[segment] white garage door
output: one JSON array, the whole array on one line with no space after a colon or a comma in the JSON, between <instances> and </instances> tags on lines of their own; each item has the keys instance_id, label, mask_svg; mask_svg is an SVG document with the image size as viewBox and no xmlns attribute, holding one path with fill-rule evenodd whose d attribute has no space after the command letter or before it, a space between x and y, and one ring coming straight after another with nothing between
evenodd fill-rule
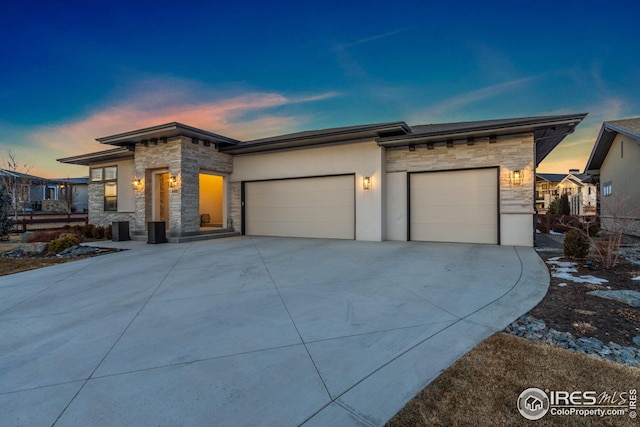
<instances>
[{"instance_id":1,"label":"white garage door","mask_svg":"<svg viewBox=\"0 0 640 427\"><path fill-rule=\"evenodd\" d=\"M417 241L455 242L498 244L498 184L497 169L491 168L440 172L414 173L410 175L410 239Z\"/></svg>"},{"instance_id":2,"label":"white garage door","mask_svg":"<svg viewBox=\"0 0 640 427\"><path fill-rule=\"evenodd\" d=\"M245 234L250 235L355 239L355 192L353 175L337 176L278 180L272 181L246 182L245 187Z\"/></svg>"}]
</instances>

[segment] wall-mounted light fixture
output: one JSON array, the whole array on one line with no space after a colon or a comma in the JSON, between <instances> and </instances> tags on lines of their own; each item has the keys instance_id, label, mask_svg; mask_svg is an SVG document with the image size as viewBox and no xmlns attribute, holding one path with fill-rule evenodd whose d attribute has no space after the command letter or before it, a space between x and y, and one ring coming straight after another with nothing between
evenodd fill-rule
<instances>
[{"instance_id":1,"label":"wall-mounted light fixture","mask_svg":"<svg viewBox=\"0 0 640 427\"><path fill-rule=\"evenodd\" d=\"M521 170L515 170L511 172L511 184L515 186L519 186L522 185L523 179L523 171Z\"/></svg>"},{"instance_id":2,"label":"wall-mounted light fixture","mask_svg":"<svg viewBox=\"0 0 640 427\"><path fill-rule=\"evenodd\" d=\"M143 187L142 179L135 177L132 183L135 191L141 191Z\"/></svg>"},{"instance_id":3,"label":"wall-mounted light fixture","mask_svg":"<svg viewBox=\"0 0 640 427\"><path fill-rule=\"evenodd\" d=\"M366 190L370 190L371 188L371 177L364 177L363 180L363 189Z\"/></svg>"},{"instance_id":4,"label":"wall-mounted light fixture","mask_svg":"<svg viewBox=\"0 0 640 427\"><path fill-rule=\"evenodd\" d=\"M170 175L169 178L169 187L172 188L176 188L177 186L177 177L173 175Z\"/></svg>"}]
</instances>

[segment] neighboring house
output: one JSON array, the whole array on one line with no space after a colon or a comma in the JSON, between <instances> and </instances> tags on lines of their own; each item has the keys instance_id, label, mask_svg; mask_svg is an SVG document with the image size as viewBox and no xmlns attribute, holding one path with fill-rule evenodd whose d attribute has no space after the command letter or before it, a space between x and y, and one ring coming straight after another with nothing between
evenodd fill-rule
<instances>
[{"instance_id":1,"label":"neighboring house","mask_svg":"<svg viewBox=\"0 0 640 427\"><path fill-rule=\"evenodd\" d=\"M573 215L596 215L597 195L597 186L593 183L590 175L586 174L580 174L578 169L571 169L568 174L560 174L536 173L536 206L538 213L543 214L547 212L551 203L563 194L567 194L569 198L571 213Z\"/></svg>"},{"instance_id":2,"label":"neighboring house","mask_svg":"<svg viewBox=\"0 0 640 427\"><path fill-rule=\"evenodd\" d=\"M548 210L550 205L556 198L560 197L560 195L557 188L560 183L568 174L537 173L536 175L535 188L535 200L537 212L543 215Z\"/></svg>"},{"instance_id":3,"label":"neighboring house","mask_svg":"<svg viewBox=\"0 0 640 427\"><path fill-rule=\"evenodd\" d=\"M106 225L116 221L129 221L132 235L146 235L149 222L164 222L170 238L176 241L202 233L201 220L206 214L211 223L249 235L334 238L377 241L381 240L459 242L533 246L534 186L535 168L557 144L581 122L586 114L577 114L415 126L400 122L354 126L303 132L243 142L178 123L166 124L96 139L117 148L58 160L64 163L89 166L89 219L92 224Z\"/></svg>"},{"instance_id":4,"label":"neighboring house","mask_svg":"<svg viewBox=\"0 0 640 427\"><path fill-rule=\"evenodd\" d=\"M640 236L640 118L629 119L604 122L602 126L584 171L591 174L600 185L600 208L603 227L609 229L620 226L629 234Z\"/></svg>"},{"instance_id":5,"label":"neighboring house","mask_svg":"<svg viewBox=\"0 0 640 427\"><path fill-rule=\"evenodd\" d=\"M86 188L88 183L88 178L68 179L48 179L28 174L4 169L0 169L0 177L7 185L10 190L12 201L12 209L16 209L20 212L45 211L68 211L71 200L70 194L78 194L78 197L72 201L85 208L88 206L88 200ZM83 185L85 187L84 194L84 198L82 189Z\"/></svg>"}]
</instances>

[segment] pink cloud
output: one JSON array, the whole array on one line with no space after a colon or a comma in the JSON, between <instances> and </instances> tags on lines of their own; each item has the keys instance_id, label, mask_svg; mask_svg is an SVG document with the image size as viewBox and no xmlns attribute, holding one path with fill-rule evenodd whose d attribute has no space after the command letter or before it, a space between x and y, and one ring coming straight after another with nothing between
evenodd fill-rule
<instances>
[{"instance_id":1,"label":"pink cloud","mask_svg":"<svg viewBox=\"0 0 640 427\"><path fill-rule=\"evenodd\" d=\"M97 111L83 118L71 122L41 127L31 134L31 138L38 146L57 152L59 157L103 150L110 148L95 142L96 138L136 129L175 121L239 139L251 139L294 130L295 126L306 121L304 117L278 116L265 111L261 116L259 111L290 104L319 101L336 96L336 92L330 92L289 98L281 94L254 92L214 101L185 102L190 97L184 96L183 90L174 98L175 92L169 90L163 94L151 93L148 98L138 93L114 106ZM258 117L246 118L247 113L258 114Z\"/></svg>"}]
</instances>

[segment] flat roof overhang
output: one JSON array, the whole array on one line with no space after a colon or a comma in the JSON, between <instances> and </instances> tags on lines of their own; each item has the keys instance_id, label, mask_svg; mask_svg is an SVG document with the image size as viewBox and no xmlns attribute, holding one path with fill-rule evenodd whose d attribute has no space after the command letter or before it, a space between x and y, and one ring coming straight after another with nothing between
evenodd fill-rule
<instances>
[{"instance_id":1,"label":"flat roof overhang","mask_svg":"<svg viewBox=\"0 0 640 427\"><path fill-rule=\"evenodd\" d=\"M217 134L199 129L176 122L156 126L113 135L96 139L99 143L120 146L134 146L138 144L165 142L170 138L181 136L193 138L214 144L219 147L228 146L232 146L240 143L240 141Z\"/></svg>"},{"instance_id":2,"label":"flat roof overhang","mask_svg":"<svg viewBox=\"0 0 640 427\"><path fill-rule=\"evenodd\" d=\"M322 130L308 131L275 137L261 139L248 142L233 146L221 147L220 151L226 153L235 155L307 147L319 145L332 144L368 139L376 139L383 136L396 135L404 135L411 131L410 127L404 122L393 122L392 123L365 125Z\"/></svg>"},{"instance_id":3,"label":"flat roof overhang","mask_svg":"<svg viewBox=\"0 0 640 427\"><path fill-rule=\"evenodd\" d=\"M529 118L500 120L482 122L452 123L448 128L446 124L433 126L434 130L430 131L427 126L427 130L397 137L378 138L378 145L388 148L408 147L423 144L435 144L440 143L445 144L450 141L457 140L466 140L473 138L495 137L528 133L533 133L536 149L536 166L568 135L572 133L577 125L582 121L587 113L572 115L536 117Z\"/></svg>"},{"instance_id":4,"label":"flat roof overhang","mask_svg":"<svg viewBox=\"0 0 640 427\"><path fill-rule=\"evenodd\" d=\"M88 166L92 164L106 162L130 159L134 159L134 152L127 147L121 147L104 151L91 153L64 158L57 159L58 162L77 165Z\"/></svg>"}]
</instances>

